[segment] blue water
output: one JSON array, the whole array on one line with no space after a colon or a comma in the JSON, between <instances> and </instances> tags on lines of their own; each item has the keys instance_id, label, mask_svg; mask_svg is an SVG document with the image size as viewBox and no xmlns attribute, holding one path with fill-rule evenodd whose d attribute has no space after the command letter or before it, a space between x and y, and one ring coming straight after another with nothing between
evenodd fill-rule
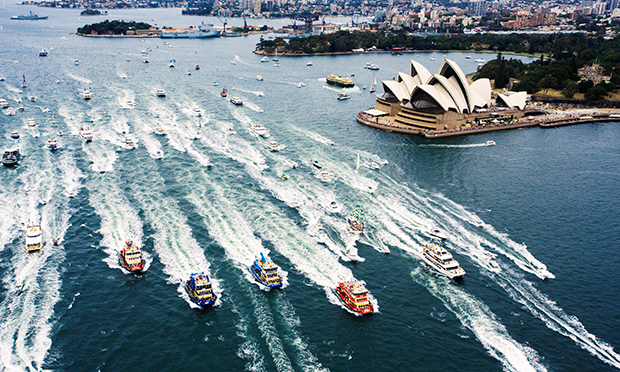
<instances>
[{"instance_id":1,"label":"blue water","mask_svg":"<svg viewBox=\"0 0 620 372\"><path fill-rule=\"evenodd\" d=\"M613 348L620 344L617 257L619 222L620 129L617 122L550 129L531 128L433 141L376 130L355 123L355 113L373 106L375 97L359 87L394 77L398 71L408 71L411 57L436 72L444 56L440 53L282 58L279 69L250 53L260 37L195 40L130 39L81 38L72 34L77 27L103 18L79 17L79 10L31 9L50 18L47 22L9 22L10 15L28 13L29 7L6 5L0 11L0 76L0 95L16 107L20 98L26 109L13 116L0 115L1 146L18 145L25 157L16 169L1 169L0 228L0 365L2 370L115 371L143 370L290 371L407 370L608 371L620 369L620 357ZM448 237L447 246L468 273L460 284L437 275L421 262L421 252L431 227L441 228ZM352 279L364 280L379 311L370 317L358 317L347 311L331 291L338 281ZM210 274L220 299L214 309L198 310L182 289L183 280L197 270ZM285 274L284 290L262 291L246 269L260 251L268 252ZM200 18L182 17L177 9L112 11L110 17L181 27L199 23ZM147 255L147 273L136 277L123 271L116 258L125 239L134 239ZM41 255L24 252L23 222L41 217L47 244ZM324 85L330 73L355 75L351 100L337 101L338 89ZM347 234L346 216L357 204L365 207L367 231L361 239ZM266 140L251 135L250 125L262 123L285 149L269 153ZM476 70L474 59L493 55L448 53L468 73ZM244 100L244 107L236 107L218 95L223 86ZM84 144L77 135L82 124L92 126L96 140ZM318 158L333 179L325 184L310 162ZM344 252L354 245L365 262L350 263ZM55 135L63 148L53 153L45 148L46 139ZM543 263L556 278L542 280L534 274ZM488 254L495 254L502 271L491 272ZM123 148L126 135L137 141L136 150ZM84 88L91 88L94 99L85 102L80 96ZM381 66L375 74L362 68L369 61ZM157 122L168 132L165 137L152 133ZM169 96L160 100L153 91L163 86ZM142 49L149 49L150 64L141 63ZM22 133L19 142L8 138L12 128ZM328 210L332 199L342 207L337 214ZM24 281L24 293L15 294L15 281ZM283 21L251 20L257 24L281 25ZM37 130L27 128L26 118L36 119ZM36 55L43 47L51 53L45 59ZM382 165L378 172L367 167L370 161ZM358 154L361 164L358 173L353 172ZM174 69L167 67L170 59L178 61ZM157 150L164 151L164 159L156 159ZM29 86L21 89L22 74ZM386 246L392 254L379 253Z\"/></svg>"}]
</instances>

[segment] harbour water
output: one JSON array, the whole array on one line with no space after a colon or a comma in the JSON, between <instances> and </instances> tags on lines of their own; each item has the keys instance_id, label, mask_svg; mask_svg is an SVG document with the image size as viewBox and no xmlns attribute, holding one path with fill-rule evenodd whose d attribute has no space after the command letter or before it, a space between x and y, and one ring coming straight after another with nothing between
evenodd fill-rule
<instances>
[{"instance_id":1,"label":"harbour water","mask_svg":"<svg viewBox=\"0 0 620 372\"><path fill-rule=\"evenodd\" d=\"M6 5L0 11L0 77L0 96L16 107L21 99L26 111L0 117L0 145L20 147L23 157L19 167L0 169L0 278L0 370L123 371L134 370L213 371L441 371L612 371L620 368L620 319L616 246L620 229L619 180L620 129L617 122L549 129L534 128L434 140L379 131L356 123L355 113L374 105L374 95L359 87L408 71L410 58L419 60L433 73L439 68L444 53L362 55L280 58L281 68L250 53L260 37L181 40L84 38L72 34L77 27L104 19L79 16L79 10L30 9L51 18L47 21L9 22L10 15L27 13L29 7ZM420 260L431 228L439 228L448 236L447 246L468 273L458 284L436 274ZM364 280L379 310L371 316L358 317L347 311L332 291L338 281L353 279ZM285 273L284 290L263 291L253 280L248 267L259 252L267 252ZM197 310L181 286L191 273L204 271L212 277L219 300L213 309ZM179 9L112 11L109 17L180 27L198 24L201 18L181 17ZM126 239L133 239L148 256L144 275L130 275L118 264L118 252ZM39 255L24 251L24 222L41 217L47 245ZM367 231L361 238L349 234L345 218L356 205L364 206ZM326 86L325 77L332 73L355 76L350 100L336 100L342 89ZM284 150L270 153L266 139L251 135L251 124L263 124ZM447 53L468 73L476 70L475 58L495 56L472 53ZM94 142L84 144L78 134L84 124L94 129ZM223 87L245 102L240 108L219 96ZM365 262L347 262L346 250L354 244ZM321 173L310 164L317 159L330 174L331 182L321 182ZM52 153L45 146L48 137L56 137L62 148ZM123 148L127 135L138 144L135 150ZM378 72L362 69L368 61L381 66ZM555 278L539 279L543 264ZM158 122L168 135L160 137L153 132ZM141 63L141 50L148 50L150 64ZM85 101L80 93L90 87L93 99ZM17 142L8 136L13 128L23 136ZM342 208L335 214L328 206L334 199ZM502 271L494 272L489 261L494 256ZM154 95L158 86L167 90L165 99ZM37 128L28 128L26 118L36 119ZM21 295L14 290L17 282L25 283ZM49 57L38 57L39 49L48 49ZM360 170L353 172L359 154ZM20 87L24 75L29 87Z\"/></svg>"}]
</instances>

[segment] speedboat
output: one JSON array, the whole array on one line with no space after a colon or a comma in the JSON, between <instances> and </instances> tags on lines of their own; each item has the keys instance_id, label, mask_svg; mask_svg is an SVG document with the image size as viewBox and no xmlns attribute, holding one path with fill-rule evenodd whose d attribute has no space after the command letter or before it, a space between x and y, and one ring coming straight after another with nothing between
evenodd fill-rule
<instances>
[{"instance_id":1,"label":"speedboat","mask_svg":"<svg viewBox=\"0 0 620 372\"><path fill-rule=\"evenodd\" d=\"M330 180L329 173L326 171L322 171L321 174L320 178L322 182L329 182Z\"/></svg>"},{"instance_id":2,"label":"speedboat","mask_svg":"<svg viewBox=\"0 0 620 372\"><path fill-rule=\"evenodd\" d=\"M30 253L40 251L42 248L42 239L43 241L42 235L41 222L34 223L29 220L26 232L26 250Z\"/></svg>"},{"instance_id":3,"label":"speedboat","mask_svg":"<svg viewBox=\"0 0 620 372\"><path fill-rule=\"evenodd\" d=\"M475 62L482 63L484 63L486 61L485 58L479 58L475 60Z\"/></svg>"},{"instance_id":4,"label":"speedboat","mask_svg":"<svg viewBox=\"0 0 620 372\"><path fill-rule=\"evenodd\" d=\"M193 110L193 112L197 113L197 116L200 117L202 116L202 112L200 108L199 107L195 107L191 110Z\"/></svg>"},{"instance_id":5,"label":"speedboat","mask_svg":"<svg viewBox=\"0 0 620 372\"><path fill-rule=\"evenodd\" d=\"M175 64L176 60L172 59L174 60L170 60L169 65L170 68L174 68L175 66Z\"/></svg>"},{"instance_id":6,"label":"speedboat","mask_svg":"<svg viewBox=\"0 0 620 372\"><path fill-rule=\"evenodd\" d=\"M219 86L219 83L216 81L215 81L210 84L213 86Z\"/></svg>"},{"instance_id":7,"label":"speedboat","mask_svg":"<svg viewBox=\"0 0 620 372\"><path fill-rule=\"evenodd\" d=\"M154 156L155 159L163 159L164 155L163 151L161 150L157 150L156 154Z\"/></svg>"},{"instance_id":8,"label":"speedboat","mask_svg":"<svg viewBox=\"0 0 620 372\"><path fill-rule=\"evenodd\" d=\"M305 83L301 82L300 81L297 85L298 88L301 88L306 86Z\"/></svg>"},{"instance_id":9,"label":"speedboat","mask_svg":"<svg viewBox=\"0 0 620 372\"><path fill-rule=\"evenodd\" d=\"M374 64L370 64L368 67L369 70L379 70L379 69L378 65Z\"/></svg>"},{"instance_id":10,"label":"speedboat","mask_svg":"<svg viewBox=\"0 0 620 372\"><path fill-rule=\"evenodd\" d=\"M340 211L340 207L336 201L332 201L329 206L330 211L336 213Z\"/></svg>"},{"instance_id":11,"label":"speedboat","mask_svg":"<svg viewBox=\"0 0 620 372\"><path fill-rule=\"evenodd\" d=\"M125 142L125 147L128 149L135 149L136 146L132 138L130 137L126 137Z\"/></svg>"},{"instance_id":12,"label":"speedboat","mask_svg":"<svg viewBox=\"0 0 620 372\"><path fill-rule=\"evenodd\" d=\"M3 154L2 157L2 164L5 166L9 167L14 166L18 164L21 156L18 148L14 148L12 149L6 149Z\"/></svg>"},{"instance_id":13,"label":"speedboat","mask_svg":"<svg viewBox=\"0 0 620 372\"><path fill-rule=\"evenodd\" d=\"M285 180L289 179L288 178L288 176L284 173L282 173L280 177Z\"/></svg>"},{"instance_id":14,"label":"speedboat","mask_svg":"<svg viewBox=\"0 0 620 372\"><path fill-rule=\"evenodd\" d=\"M465 271L460 267L458 262L453 257L443 246L443 241L431 240L425 247L423 250L423 258L431 267L441 274L453 279L457 279L461 278L465 275Z\"/></svg>"},{"instance_id":15,"label":"speedboat","mask_svg":"<svg viewBox=\"0 0 620 372\"><path fill-rule=\"evenodd\" d=\"M233 127L229 127L231 128L227 128L229 129L227 130L229 134L236 134L236 132Z\"/></svg>"},{"instance_id":16,"label":"speedboat","mask_svg":"<svg viewBox=\"0 0 620 372\"><path fill-rule=\"evenodd\" d=\"M147 56L143 56L142 58L142 62L145 63L149 63L149 58Z\"/></svg>"},{"instance_id":17,"label":"speedboat","mask_svg":"<svg viewBox=\"0 0 620 372\"><path fill-rule=\"evenodd\" d=\"M47 148L51 150L55 150L59 148L57 140L54 138L49 138L47 142Z\"/></svg>"},{"instance_id":18,"label":"speedboat","mask_svg":"<svg viewBox=\"0 0 620 372\"><path fill-rule=\"evenodd\" d=\"M144 270L145 265L145 261L143 257L142 253L139 247L134 244L132 240L128 240L125 242L125 246L120 252L119 259L124 268L131 272L140 273Z\"/></svg>"},{"instance_id":19,"label":"speedboat","mask_svg":"<svg viewBox=\"0 0 620 372\"><path fill-rule=\"evenodd\" d=\"M253 133L259 136L264 137L268 137L268 133L266 129L263 125L259 124L254 124L251 129Z\"/></svg>"},{"instance_id":20,"label":"speedboat","mask_svg":"<svg viewBox=\"0 0 620 372\"><path fill-rule=\"evenodd\" d=\"M380 170L380 166L375 162L371 162L367 164L370 169L376 170Z\"/></svg>"},{"instance_id":21,"label":"speedboat","mask_svg":"<svg viewBox=\"0 0 620 372\"><path fill-rule=\"evenodd\" d=\"M279 267L267 256L261 253L256 258L253 263L250 267L250 270L254 276L257 281L264 286L270 288L275 288L282 287L282 279L279 273Z\"/></svg>"},{"instance_id":22,"label":"speedboat","mask_svg":"<svg viewBox=\"0 0 620 372\"><path fill-rule=\"evenodd\" d=\"M488 146L496 145L496 142L492 140L488 140L490 141L486 141L485 144Z\"/></svg>"},{"instance_id":23,"label":"speedboat","mask_svg":"<svg viewBox=\"0 0 620 372\"><path fill-rule=\"evenodd\" d=\"M93 133L89 126L83 126L82 128L81 126L80 132L79 134L82 139L87 142L91 142L93 139Z\"/></svg>"},{"instance_id":24,"label":"speedboat","mask_svg":"<svg viewBox=\"0 0 620 372\"><path fill-rule=\"evenodd\" d=\"M10 137L13 139L19 139L20 137L20 135L18 131L16 130L12 130L11 133Z\"/></svg>"},{"instance_id":25,"label":"speedboat","mask_svg":"<svg viewBox=\"0 0 620 372\"><path fill-rule=\"evenodd\" d=\"M261 58L260 62L269 62L269 57L265 56Z\"/></svg>"},{"instance_id":26,"label":"speedboat","mask_svg":"<svg viewBox=\"0 0 620 372\"><path fill-rule=\"evenodd\" d=\"M213 291L211 283L208 276L203 273L193 273L187 281L185 287L191 299L198 305L202 307L208 307L214 305L216 300L216 296Z\"/></svg>"},{"instance_id":27,"label":"speedboat","mask_svg":"<svg viewBox=\"0 0 620 372\"><path fill-rule=\"evenodd\" d=\"M320 164L318 160L313 160L312 163L312 165L319 169L323 168L322 167Z\"/></svg>"},{"instance_id":28,"label":"speedboat","mask_svg":"<svg viewBox=\"0 0 620 372\"><path fill-rule=\"evenodd\" d=\"M237 106L239 106L243 105L243 104L242 100L238 97L237 96L233 96L232 98L231 96L230 102Z\"/></svg>"},{"instance_id":29,"label":"speedboat","mask_svg":"<svg viewBox=\"0 0 620 372\"><path fill-rule=\"evenodd\" d=\"M84 101L85 100L90 100L92 98L92 94L90 90L85 88L83 94Z\"/></svg>"},{"instance_id":30,"label":"speedboat","mask_svg":"<svg viewBox=\"0 0 620 372\"><path fill-rule=\"evenodd\" d=\"M162 135L166 135L165 129L159 124L158 123L155 127L154 132L155 134Z\"/></svg>"},{"instance_id":31,"label":"speedboat","mask_svg":"<svg viewBox=\"0 0 620 372\"><path fill-rule=\"evenodd\" d=\"M74 60L74 65L79 65L79 60L77 59Z\"/></svg>"},{"instance_id":32,"label":"speedboat","mask_svg":"<svg viewBox=\"0 0 620 372\"><path fill-rule=\"evenodd\" d=\"M230 63L234 65L236 65L236 61L235 60L231 60L231 62Z\"/></svg>"},{"instance_id":33,"label":"speedboat","mask_svg":"<svg viewBox=\"0 0 620 372\"><path fill-rule=\"evenodd\" d=\"M48 56L48 52L44 49L39 51L39 56L44 57Z\"/></svg>"},{"instance_id":34,"label":"speedboat","mask_svg":"<svg viewBox=\"0 0 620 372\"><path fill-rule=\"evenodd\" d=\"M309 62L307 62L306 66L313 66L313 64L310 60Z\"/></svg>"},{"instance_id":35,"label":"speedboat","mask_svg":"<svg viewBox=\"0 0 620 372\"><path fill-rule=\"evenodd\" d=\"M34 96L29 96L28 98L31 102L35 102L36 101L36 97Z\"/></svg>"},{"instance_id":36,"label":"speedboat","mask_svg":"<svg viewBox=\"0 0 620 372\"><path fill-rule=\"evenodd\" d=\"M345 100L351 98L351 95L347 93L339 93L338 96L338 100Z\"/></svg>"},{"instance_id":37,"label":"speedboat","mask_svg":"<svg viewBox=\"0 0 620 372\"><path fill-rule=\"evenodd\" d=\"M156 95L159 97L166 97L166 93L164 89L162 88L156 88Z\"/></svg>"},{"instance_id":38,"label":"speedboat","mask_svg":"<svg viewBox=\"0 0 620 372\"><path fill-rule=\"evenodd\" d=\"M260 75L256 75L256 80L258 81L262 81L265 79Z\"/></svg>"},{"instance_id":39,"label":"speedboat","mask_svg":"<svg viewBox=\"0 0 620 372\"><path fill-rule=\"evenodd\" d=\"M346 281L338 283L338 285L334 291L343 303L349 308L360 315L371 314L374 312L373 304L368 300L368 291L360 282L354 281Z\"/></svg>"}]
</instances>

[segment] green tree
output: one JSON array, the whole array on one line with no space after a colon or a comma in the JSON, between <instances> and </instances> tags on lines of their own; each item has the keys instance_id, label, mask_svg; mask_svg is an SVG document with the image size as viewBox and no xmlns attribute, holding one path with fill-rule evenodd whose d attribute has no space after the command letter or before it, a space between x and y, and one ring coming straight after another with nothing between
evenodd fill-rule
<instances>
[{"instance_id":1,"label":"green tree","mask_svg":"<svg viewBox=\"0 0 620 372\"><path fill-rule=\"evenodd\" d=\"M561 94L567 98L573 98L574 94L578 91L578 87L576 82L572 81L570 81L562 91Z\"/></svg>"}]
</instances>

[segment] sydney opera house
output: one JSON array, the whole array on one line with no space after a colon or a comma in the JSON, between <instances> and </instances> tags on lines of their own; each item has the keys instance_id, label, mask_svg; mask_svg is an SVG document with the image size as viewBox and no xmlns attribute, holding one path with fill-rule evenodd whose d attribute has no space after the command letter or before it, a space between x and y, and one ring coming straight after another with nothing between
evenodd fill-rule
<instances>
[{"instance_id":1,"label":"sydney opera house","mask_svg":"<svg viewBox=\"0 0 620 372\"><path fill-rule=\"evenodd\" d=\"M404 133L419 133L431 131L451 131L480 126L486 124L512 121L523 117L527 92L507 92L503 94L492 94L490 79L479 79L470 84L460 67L453 61L445 58L437 74L432 74L419 62L410 60L410 73L399 72L395 80L382 81L384 93L378 96L373 109L366 110L358 115L358 121L368 125Z\"/></svg>"}]
</instances>

